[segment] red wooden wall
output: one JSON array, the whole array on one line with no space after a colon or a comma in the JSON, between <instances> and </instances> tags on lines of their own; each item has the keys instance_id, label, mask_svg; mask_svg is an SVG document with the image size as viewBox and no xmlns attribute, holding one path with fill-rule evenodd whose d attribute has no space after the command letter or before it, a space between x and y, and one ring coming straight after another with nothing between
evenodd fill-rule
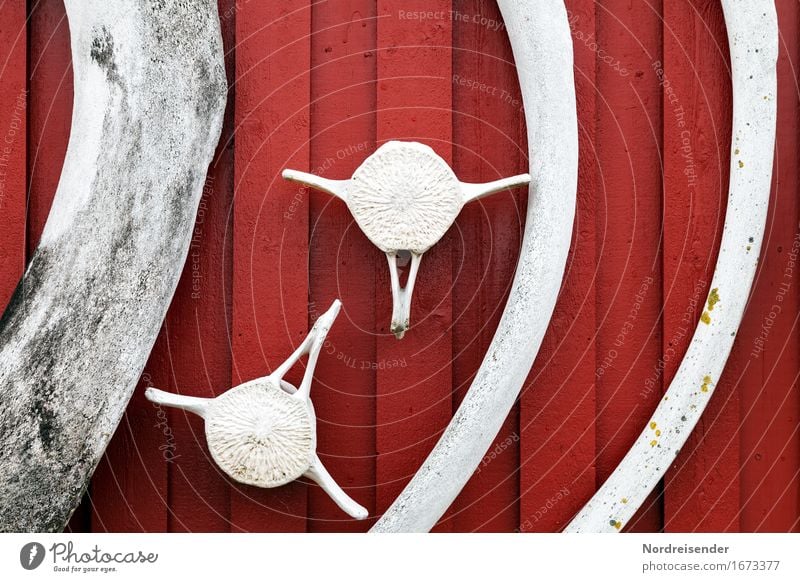
<instances>
[{"instance_id":1,"label":"red wooden wall","mask_svg":"<svg viewBox=\"0 0 800 582\"><path fill-rule=\"evenodd\" d=\"M144 385L207 397L265 373L285 358L336 296L345 303L319 365L313 395L318 415L320 455L338 481L375 516L386 509L430 450L465 393L499 320L518 254L527 193L507 192L467 207L443 241L423 260L410 331L401 343L389 333L390 299L385 259L358 230L341 202L280 180L280 169L292 167L345 179L377 145L391 139L419 140L435 148L465 181L487 181L526 170L525 128L513 60L498 8L489 0L337 0L311 3L219 0L231 94L223 137L209 174L185 272L144 377L70 527L74 531L365 531L374 521L349 521L316 486L298 482L273 491L232 484L209 460L200 419L150 405L142 396ZM530 379L490 453L437 529L441 531L558 531L619 462L666 388L688 344L713 267L725 209L731 102L727 41L719 0L567 0L575 49L581 152L578 210L572 250L558 308ZM684 450L629 529L636 531L800 531L800 365L798 272L792 268L800 243L798 198L800 6L796 0L777 0L781 32L778 139L772 205L757 283L731 360L712 403ZM40 235L59 176L69 131L72 87L67 23L59 0L6 0L0 4L0 301L4 306Z\"/></svg>"}]
</instances>

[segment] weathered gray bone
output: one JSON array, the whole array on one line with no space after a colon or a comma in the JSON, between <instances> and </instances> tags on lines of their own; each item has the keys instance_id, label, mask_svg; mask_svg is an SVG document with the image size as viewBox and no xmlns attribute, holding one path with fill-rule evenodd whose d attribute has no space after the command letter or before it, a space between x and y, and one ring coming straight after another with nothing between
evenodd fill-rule
<instances>
[{"instance_id":1,"label":"weathered gray bone","mask_svg":"<svg viewBox=\"0 0 800 582\"><path fill-rule=\"evenodd\" d=\"M513 286L499 326L475 379L451 422L423 465L371 532L423 532L431 529L457 496L476 469L501 427L521 389L540 347L554 308L562 281L572 234L575 211L578 168L578 141L572 43L566 9L562 0L498 0L514 53L525 106L532 180L523 242Z\"/></svg>"},{"instance_id":2,"label":"weathered gray bone","mask_svg":"<svg viewBox=\"0 0 800 582\"><path fill-rule=\"evenodd\" d=\"M52 209L39 246L0 323L0 531L61 531L85 490L87 483L118 423L145 364L182 271L206 173L221 131L227 90L216 1L66 0L71 39L75 94L70 142Z\"/></svg>"},{"instance_id":3,"label":"weathered gray bone","mask_svg":"<svg viewBox=\"0 0 800 582\"><path fill-rule=\"evenodd\" d=\"M146 397L155 403L187 410L202 417L205 422L205 433L212 458L230 477L239 482L260 487L271 488L280 486L304 476L318 483L342 510L356 519L365 519L368 511L349 497L330 476L316 453L316 417L310 397L310 389L316 364L327 335L341 308L341 303L337 300L328 311L319 318L303 342L288 359L271 374L236 387L213 399L198 398L172 394L151 388L146 391ZM286 373L307 353L309 358L301 385L298 389L283 380Z\"/></svg>"},{"instance_id":4,"label":"weathered gray bone","mask_svg":"<svg viewBox=\"0 0 800 582\"><path fill-rule=\"evenodd\" d=\"M627 524L671 465L705 410L730 354L753 284L765 228L770 195L776 129L777 66L779 33L776 10L773 0L722 0L730 48L733 83L733 130L730 161L730 185L726 215L719 255L704 312L681 364L664 397L639 436L613 473L566 528L566 532L616 533Z\"/></svg>"},{"instance_id":5,"label":"weathered gray bone","mask_svg":"<svg viewBox=\"0 0 800 582\"><path fill-rule=\"evenodd\" d=\"M285 179L305 184L338 197L346 203L357 223L369 239L386 254L389 264L393 302L391 330L400 340L409 327L412 295L422 255L440 240L453 223L465 204L503 190L528 184L531 178L526 174L482 184L461 183L446 162L431 148L420 143L393 141L383 145L357 169L350 180L332 180L293 170L285 170L282 175ZM401 288L397 254L402 252L411 252L411 266L406 286Z\"/></svg>"}]
</instances>

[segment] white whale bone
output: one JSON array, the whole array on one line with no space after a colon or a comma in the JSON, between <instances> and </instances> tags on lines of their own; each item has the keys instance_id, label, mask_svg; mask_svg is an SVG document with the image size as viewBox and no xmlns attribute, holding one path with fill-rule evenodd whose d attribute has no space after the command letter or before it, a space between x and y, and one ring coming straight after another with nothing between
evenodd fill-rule
<instances>
[{"instance_id":1,"label":"white whale bone","mask_svg":"<svg viewBox=\"0 0 800 582\"><path fill-rule=\"evenodd\" d=\"M773 0L722 0L730 47L733 83L733 124L730 169L730 188L726 215L719 255L705 311L677 373L647 425L616 469L566 528L565 532L618 532L627 524L668 469L698 422L713 393L731 351L753 283L764 233L770 195L777 112L776 100L777 86L778 28L775 6Z\"/></svg>"},{"instance_id":2,"label":"white whale bone","mask_svg":"<svg viewBox=\"0 0 800 582\"><path fill-rule=\"evenodd\" d=\"M145 396L153 402L190 411L204 418L206 438L212 458L223 471L236 481L250 485L268 488L278 487L301 477L307 477L318 483L341 509L357 520L368 516L368 511L350 498L334 481L322 464L316 453L316 417L310 397L310 387L318 357L331 327L341 308L341 301L335 300L332 305L317 321L305 339L287 360L268 376L251 381L231 389L216 398L206 399L171 394L149 387ZM297 389L283 379L284 375L307 353L309 357L301 385Z\"/></svg>"},{"instance_id":3,"label":"white whale bone","mask_svg":"<svg viewBox=\"0 0 800 582\"><path fill-rule=\"evenodd\" d=\"M400 287L400 276L397 253L387 253L387 258L389 265L393 305L391 327L391 331L398 339L402 339L410 324L411 300L422 256L421 254L411 253L411 266L405 287Z\"/></svg>"},{"instance_id":4,"label":"white whale bone","mask_svg":"<svg viewBox=\"0 0 800 582\"><path fill-rule=\"evenodd\" d=\"M146 391L146 397L152 402L159 405L182 409L205 418L210 400L211 399L194 397L166 392L155 388L149 387Z\"/></svg>"},{"instance_id":5,"label":"white whale bone","mask_svg":"<svg viewBox=\"0 0 800 582\"><path fill-rule=\"evenodd\" d=\"M314 460L304 476L316 482L343 511L355 519L362 520L368 517L368 511L347 495L335 481L324 466L319 458L315 456Z\"/></svg>"},{"instance_id":6,"label":"white whale bone","mask_svg":"<svg viewBox=\"0 0 800 582\"><path fill-rule=\"evenodd\" d=\"M66 0L74 78L74 100L70 139L53 204L38 247L0 323L0 531L61 531L79 502L136 386L161 326L184 265L208 167L221 132L227 92L222 43L216 0L154 2L91 0Z\"/></svg>"},{"instance_id":7,"label":"white whale bone","mask_svg":"<svg viewBox=\"0 0 800 582\"><path fill-rule=\"evenodd\" d=\"M520 392L537 354L553 311L561 285L571 240L575 211L578 168L578 136L571 36L566 9L562 0L500 0L499 2L516 60L525 109L532 177L524 237L513 285L500 324L473 383L448 427L415 476L371 531L376 532L428 532L442 516L475 471L497 434Z\"/></svg>"},{"instance_id":8,"label":"white whale bone","mask_svg":"<svg viewBox=\"0 0 800 582\"><path fill-rule=\"evenodd\" d=\"M343 200L365 235L388 256L392 285L393 307L391 330L399 340L410 326L410 312L414 285L422 255L443 237L466 203L500 191L530 183L531 177L526 174L482 184L461 183L446 162L431 147L415 142L392 141L385 144L364 161L349 180L331 180L296 170L284 170L282 177L326 192ZM400 288L396 257L398 252L409 251L412 255L411 275L405 288Z\"/></svg>"}]
</instances>

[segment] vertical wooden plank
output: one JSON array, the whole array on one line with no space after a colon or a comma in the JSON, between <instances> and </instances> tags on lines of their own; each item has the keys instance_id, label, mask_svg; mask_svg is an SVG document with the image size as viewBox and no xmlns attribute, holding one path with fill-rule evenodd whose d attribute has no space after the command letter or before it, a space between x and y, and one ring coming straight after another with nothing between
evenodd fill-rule
<instances>
[{"instance_id":1,"label":"vertical wooden plank","mask_svg":"<svg viewBox=\"0 0 800 582\"><path fill-rule=\"evenodd\" d=\"M731 89L726 34L721 6L711 0L694 0L664 4L664 52L663 67L657 64L647 73L657 77L663 85L664 135L664 330L662 349L664 388L671 381L688 346L704 306L717 257L727 200L731 114ZM724 531L738 509L738 398L735 386L742 372L742 347L739 341L703 417L665 477L664 498L666 531Z\"/></svg>"},{"instance_id":2,"label":"vertical wooden plank","mask_svg":"<svg viewBox=\"0 0 800 582\"><path fill-rule=\"evenodd\" d=\"M233 299L232 314L233 385L267 374L289 356L308 332L308 191L281 180L281 172L285 167L306 168L309 164L309 131L311 3L246 2L240 4L236 17L236 67L235 116L236 139L233 259ZM296 482L277 489L268 490L236 485L231 500L232 528L247 531L306 531L306 485ZM302 375L300 370L286 377L295 385Z\"/></svg>"},{"instance_id":3,"label":"vertical wooden plank","mask_svg":"<svg viewBox=\"0 0 800 582\"><path fill-rule=\"evenodd\" d=\"M372 516L375 512L375 404L374 393L376 369L375 316L375 269L385 267L379 253L357 227L344 203L324 193L310 191L311 225L309 248L310 298L309 327L337 296L343 301L343 309L328 336L328 342L318 363L312 395L318 419L318 452L328 470L353 498L368 509ZM375 148L376 9L374 0L342 0L315 4L312 11L313 29L312 45L311 172L334 179L347 179ZM309 487L309 531L365 531L374 520L358 522L345 515L317 485Z\"/></svg>"},{"instance_id":4,"label":"vertical wooden plank","mask_svg":"<svg viewBox=\"0 0 800 582\"><path fill-rule=\"evenodd\" d=\"M574 41L576 90L578 103L580 156L576 224L563 287L548 331L521 401L521 449L520 472L521 504L519 530L525 532L559 532L595 491L595 398L596 348L595 281L598 276L596 245L605 243L595 229L596 209L604 194L599 181L595 137L596 128L597 70L609 65L597 61L597 54L582 39L597 38L596 13L599 9L593 0L571 0L567 4L571 33ZM626 83L626 79L606 79L604 83ZM605 267L614 270L619 278L619 264Z\"/></svg>"},{"instance_id":5,"label":"vertical wooden plank","mask_svg":"<svg viewBox=\"0 0 800 582\"><path fill-rule=\"evenodd\" d=\"M25 227L27 168L27 110L28 98L27 67L27 15L25 2L5 2L0 7L0 106L0 313L5 308L24 270L25 264Z\"/></svg>"},{"instance_id":6,"label":"vertical wooden plank","mask_svg":"<svg viewBox=\"0 0 800 582\"><path fill-rule=\"evenodd\" d=\"M29 184L27 253L29 258L36 249L58 184L68 141L72 114L72 102L73 88L69 31L63 2L59 0L41 0L32 6L29 27L30 40L29 73L29 86L31 94L36 96L30 101L29 109L28 176Z\"/></svg>"},{"instance_id":7,"label":"vertical wooden plank","mask_svg":"<svg viewBox=\"0 0 800 582\"><path fill-rule=\"evenodd\" d=\"M609 0L596 6L596 36L576 39L579 51L589 49L597 54L597 149L601 179L597 202L597 313L596 372L597 376L596 473L598 486L610 475L639 433L661 396L662 380L659 372L661 335L661 265L660 261L661 183L660 168L662 110L660 83L651 72L653 61L661 61L661 2L636 3L626 0ZM643 512L631 521L628 531L652 531L661 528L661 506L654 495ZM641 388L645 382L653 382L648 389Z\"/></svg>"},{"instance_id":8,"label":"vertical wooden plank","mask_svg":"<svg viewBox=\"0 0 800 582\"><path fill-rule=\"evenodd\" d=\"M168 467L180 446L175 437L167 410L153 405L144 398L144 390L150 386L173 388L170 378L167 341L163 332L159 337L140 381L121 421L92 479L90 493L91 515L91 530L95 532L165 532L168 528Z\"/></svg>"},{"instance_id":9,"label":"vertical wooden plank","mask_svg":"<svg viewBox=\"0 0 800 582\"><path fill-rule=\"evenodd\" d=\"M219 146L207 176L185 268L165 323L168 341L171 382L175 392L200 397L212 397L228 389L231 377L231 342L229 333L232 253L231 249L233 188L233 93L229 92L226 114ZM224 474L215 464L208 452L202 419L185 411L170 409L169 416L175 440L175 450L169 461L169 531L192 532L223 532L229 530L230 513L229 508L230 489ZM229 88L234 86L235 0L220 0L218 6L226 56L226 64Z\"/></svg>"},{"instance_id":10,"label":"vertical wooden plank","mask_svg":"<svg viewBox=\"0 0 800 582\"><path fill-rule=\"evenodd\" d=\"M778 111L777 144L773 192L756 288L739 338L741 358L749 363L740 383L741 443L741 471L739 528L744 532L762 531L781 532L798 531L797 517L800 512L800 432L797 427L800 416L800 385L797 381L799 363L797 329L800 306L800 265L798 261L800 238L797 168L800 126L797 78L800 52L798 29L800 25L800 8L797 3L777 2L776 6L781 27L781 39L778 66Z\"/></svg>"},{"instance_id":11,"label":"vertical wooden plank","mask_svg":"<svg viewBox=\"0 0 800 582\"><path fill-rule=\"evenodd\" d=\"M483 182L527 172L525 141L518 141L524 125L519 86L510 46L497 4L475 0L456 4L453 21L453 116L454 168L460 179L470 182ZM509 193L498 194L466 206L457 220L457 236L453 236L453 408L457 408L469 388L496 329L508 295L518 254L524 220L526 189L517 189ZM513 531L519 523L519 410L515 406L481 464L454 504L451 519L454 531Z\"/></svg>"},{"instance_id":12,"label":"vertical wooden plank","mask_svg":"<svg viewBox=\"0 0 800 582\"><path fill-rule=\"evenodd\" d=\"M451 251L454 232L452 228L439 244L426 253L422 261L413 300L410 329L403 340L397 341L389 331L391 304L388 270L384 257L378 260L384 264L377 270L376 296L377 337L377 508L379 513L385 511L419 467L438 439L451 417L451 369L452 347ZM377 55L378 97L377 140L380 145L389 140L419 141L432 147L448 162L452 162L452 5L450 0L378 0ZM389 366L399 361L400 367Z\"/></svg>"}]
</instances>

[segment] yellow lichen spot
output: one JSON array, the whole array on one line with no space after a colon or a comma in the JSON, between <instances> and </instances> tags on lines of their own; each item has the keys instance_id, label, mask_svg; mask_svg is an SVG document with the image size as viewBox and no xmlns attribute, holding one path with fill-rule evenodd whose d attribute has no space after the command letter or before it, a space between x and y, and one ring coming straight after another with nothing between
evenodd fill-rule
<instances>
[{"instance_id":1,"label":"yellow lichen spot","mask_svg":"<svg viewBox=\"0 0 800 582\"><path fill-rule=\"evenodd\" d=\"M738 163L740 170L742 167L743 169L745 165L743 161L740 160Z\"/></svg>"},{"instance_id":2,"label":"yellow lichen spot","mask_svg":"<svg viewBox=\"0 0 800 582\"><path fill-rule=\"evenodd\" d=\"M661 436L661 432L660 430L656 430L655 433L656 437L660 437Z\"/></svg>"},{"instance_id":3,"label":"yellow lichen spot","mask_svg":"<svg viewBox=\"0 0 800 582\"><path fill-rule=\"evenodd\" d=\"M704 392L708 392L709 388L708 385L704 384L703 386L702 384L701 391Z\"/></svg>"},{"instance_id":4,"label":"yellow lichen spot","mask_svg":"<svg viewBox=\"0 0 800 582\"><path fill-rule=\"evenodd\" d=\"M655 429L657 425L657 423L653 421L651 421L649 426L650 426L651 429Z\"/></svg>"},{"instance_id":5,"label":"yellow lichen spot","mask_svg":"<svg viewBox=\"0 0 800 582\"><path fill-rule=\"evenodd\" d=\"M739 155L740 151L738 148L736 148L734 153L735 155Z\"/></svg>"},{"instance_id":6,"label":"yellow lichen spot","mask_svg":"<svg viewBox=\"0 0 800 582\"><path fill-rule=\"evenodd\" d=\"M712 383L712 380L710 376L706 375L703 379L703 383L701 387L701 391L703 392L707 392L709 391L709 387Z\"/></svg>"},{"instance_id":7,"label":"yellow lichen spot","mask_svg":"<svg viewBox=\"0 0 800 582\"><path fill-rule=\"evenodd\" d=\"M622 524L620 521L616 521L614 525L614 527L618 530L620 530L622 526Z\"/></svg>"},{"instance_id":8,"label":"yellow lichen spot","mask_svg":"<svg viewBox=\"0 0 800 582\"><path fill-rule=\"evenodd\" d=\"M705 375L707 376L704 376L703 381L705 383L711 383L712 381L711 377L709 375Z\"/></svg>"},{"instance_id":9,"label":"yellow lichen spot","mask_svg":"<svg viewBox=\"0 0 800 582\"><path fill-rule=\"evenodd\" d=\"M749 252L751 250L751 246L749 244L746 248L747 251Z\"/></svg>"},{"instance_id":10,"label":"yellow lichen spot","mask_svg":"<svg viewBox=\"0 0 800 582\"><path fill-rule=\"evenodd\" d=\"M718 288L714 288L711 292L708 299L708 310L712 312L716 304L720 302L720 297L718 292Z\"/></svg>"},{"instance_id":11,"label":"yellow lichen spot","mask_svg":"<svg viewBox=\"0 0 800 582\"><path fill-rule=\"evenodd\" d=\"M621 501L623 504L627 504L628 500L627 498L622 498Z\"/></svg>"},{"instance_id":12,"label":"yellow lichen spot","mask_svg":"<svg viewBox=\"0 0 800 582\"><path fill-rule=\"evenodd\" d=\"M651 448L652 447L655 447L657 445L657 441L656 440L652 440L650 443Z\"/></svg>"},{"instance_id":13,"label":"yellow lichen spot","mask_svg":"<svg viewBox=\"0 0 800 582\"><path fill-rule=\"evenodd\" d=\"M707 325L711 323L711 318L709 312L705 310L701 316L701 321Z\"/></svg>"}]
</instances>

